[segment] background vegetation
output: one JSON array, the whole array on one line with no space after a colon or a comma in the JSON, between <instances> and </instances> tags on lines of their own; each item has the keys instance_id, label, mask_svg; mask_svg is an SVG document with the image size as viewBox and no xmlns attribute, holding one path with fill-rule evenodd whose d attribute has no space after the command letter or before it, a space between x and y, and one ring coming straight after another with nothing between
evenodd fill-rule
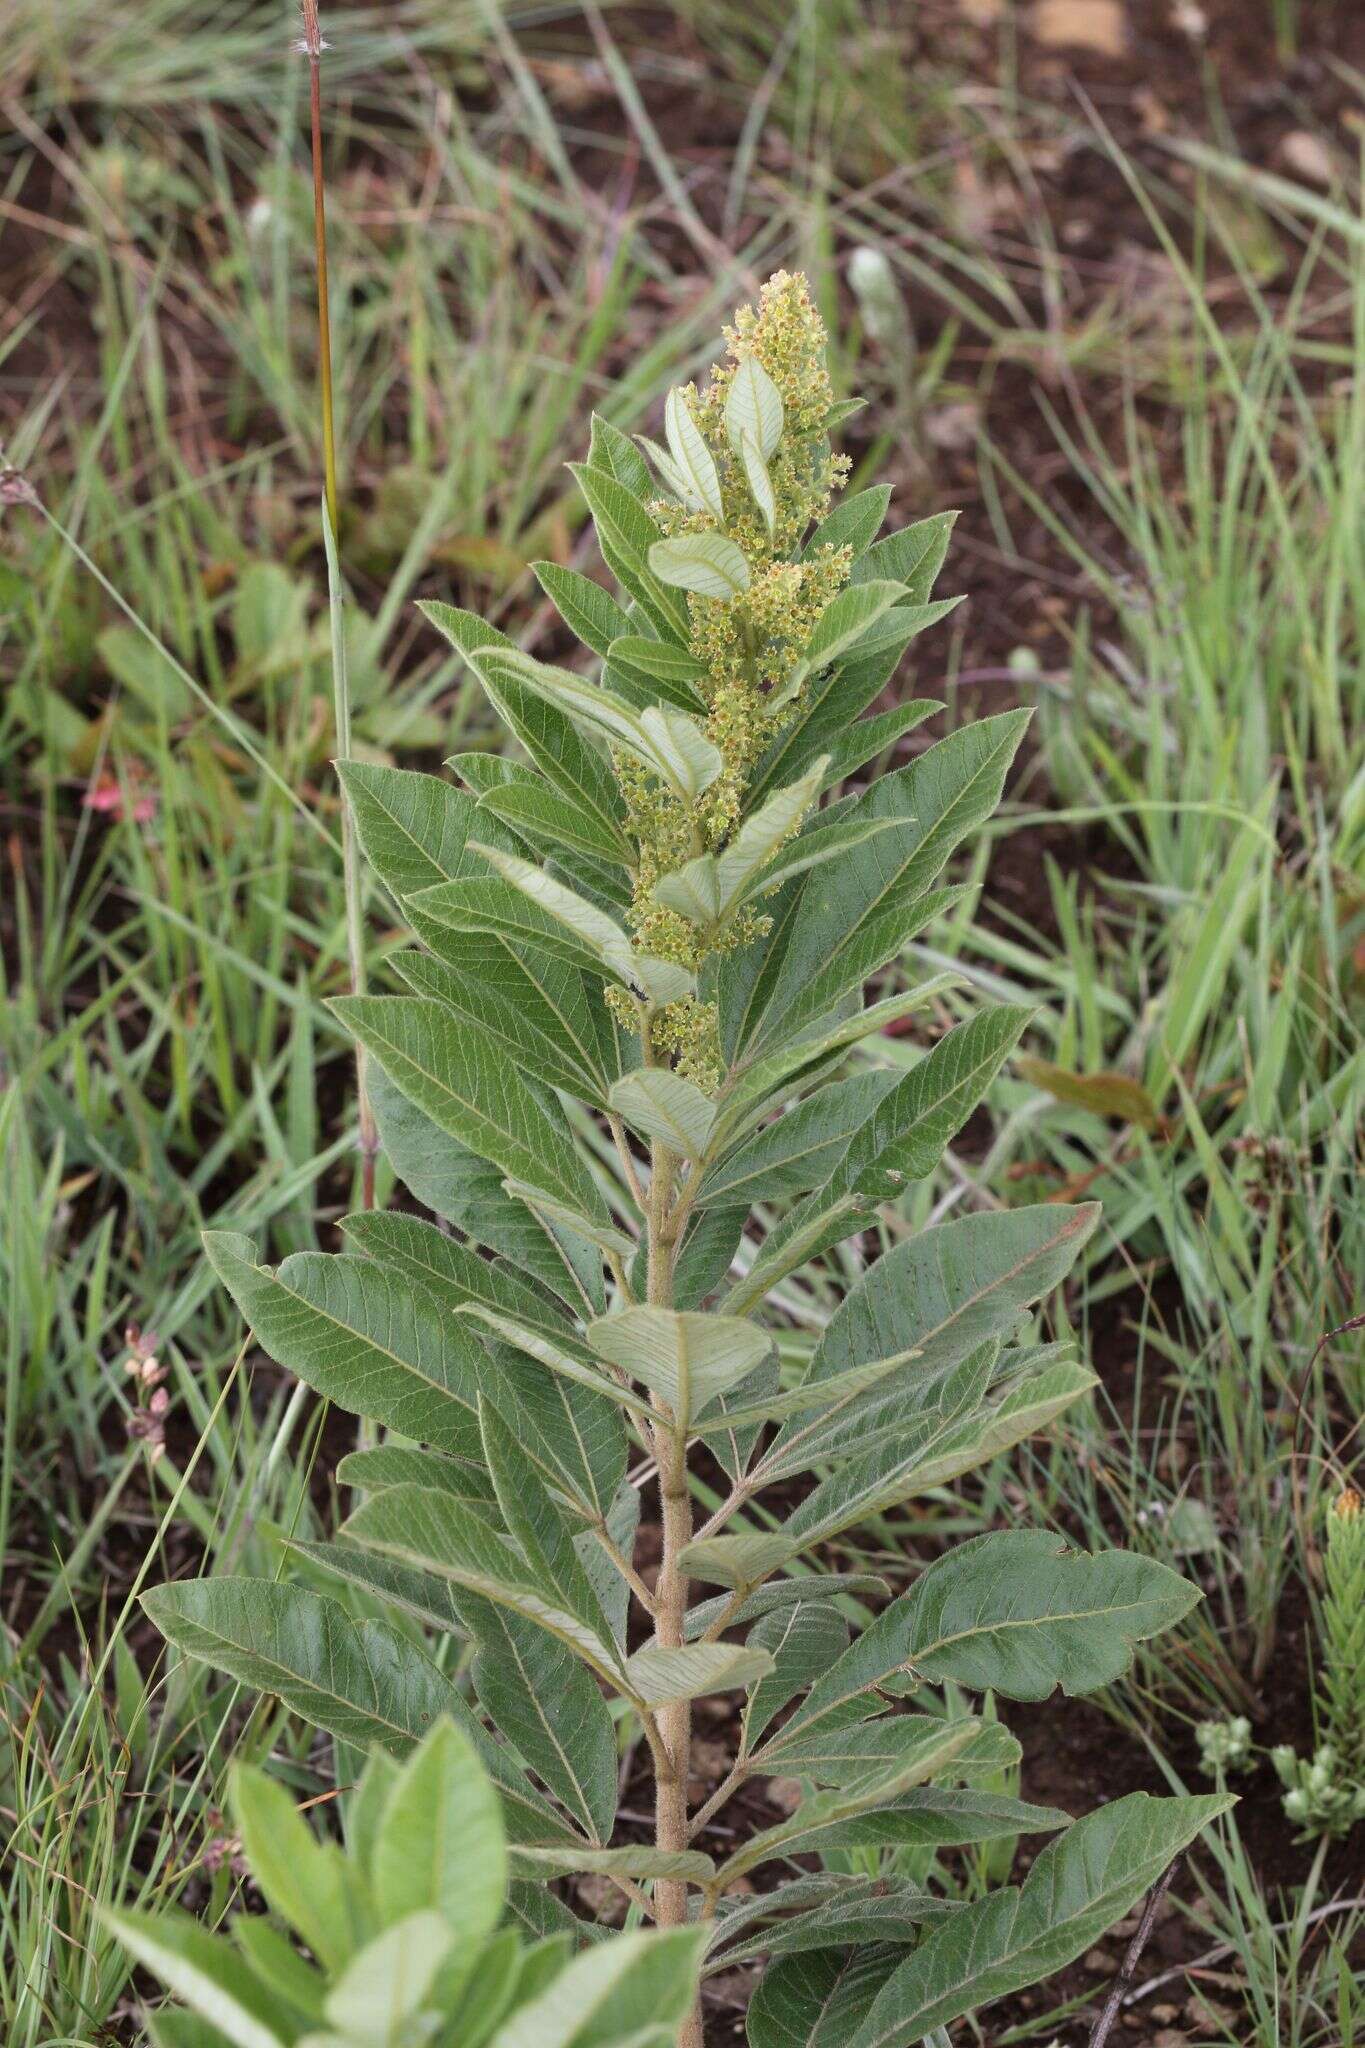
<instances>
[{"instance_id":1,"label":"background vegetation","mask_svg":"<svg viewBox=\"0 0 1365 2048\"><path fill-rule=\"evenodd\" d=\"M895 1229L1001 1202L1099 1197L1105 1220L1049 1325L1085 1341L1104 1394L1058 1438L841 1545L846 1564L904 1580L942 1534L1037 1520L1179 1563L1210 1596L1106 1701L1057 1721L1020 1711L1025 1795L1082 1809L1117 1791L1197 1782L1199 1721L1245 1714L1257 1747L1237 1815L1179 1879L1123 2019L1131 2038L1326 2045L1365 2033L1353 1844L1295 1843L1268 1747L1311 1748L1323 1506L1360 1458L1365 1256L1365 244L1358 175L1365 32L1349 5L1166 0L815 0L643 7L399 0L327 10L328 140L345 569L362 607L351 646L359 750L421 766L496 740L482 705L413 608L419 594L470 604L536 653L562 652L528 561L592 562L581 501L560 465L581 452L594 405L629 429L709 356L723 312L780 262L811 274L843 387L876 393L845 439L856 469L895 483L890 523L961 506L948 583L974 596L904 667L895 691L946 702L906 750L990 709L1036 707L1028 757L936 953L992 995L1038 1005L1025 1056ZM0 1665L0 2026L15 2048L136 2040L127 1959L92 1913L178 1898L213 1915L238 1882L220 1808L228 1763L273 1754L304 1798L331 1798L336 1760L294 1720L161 1658L136 1593L187 1570L277 1569L280 1539L334 1520L314 1464L332 1422L252 1351L198 1252L203 1228L247 1230L273 1255L332 1242L357 1189L350 1052L321 1005L347 981L325 626L304 67L282 4L9 0L0 166L0 432L40 504L10 481L0 531L3 806L0 1281L6 1318ZM1123 1941L1011 2019L1008 2040L1085 2040ZM838 1282L785 1297L794 1339L821 1326Z\"/></svg>"}]
</instances>

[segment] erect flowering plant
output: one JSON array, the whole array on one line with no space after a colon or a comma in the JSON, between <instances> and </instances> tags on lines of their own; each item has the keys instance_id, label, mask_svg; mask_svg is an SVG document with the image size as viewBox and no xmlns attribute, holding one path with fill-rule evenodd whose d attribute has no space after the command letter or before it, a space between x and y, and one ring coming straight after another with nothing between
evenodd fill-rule
<instances>
[{"instance_id":1,"label":"erect flowering plant","mask_svg":"<svg viewBox=\"0 0 1365 2048\"><path fill-rule=\"evenodd\" d=\"M907 1591L838 1568L830 1543L864 1519L938 1489L1046 1425L1094 1383L1063 1347L1028 1339L1025 1314L1063 1280L1098 1211L1054 1205L973 1214L894 1239L853 1281L812 1344L788 1313L794 1275L879 1219L933 1170L1022 1034L1024 1010L967 1011L951 976L918 977L905 950L958 896L941 878L953 851L994 809L1026 719L1017 711L964 726L862 787L855 778L937 707L923 700L873 713L909 641L952 608L930 597L953 524L945 513L878 540L888 489L846 496L822 329L803 279L778 274L736 322L706 391L672 391L658 447L597 421L578 478L619 596L563 565L537 569L545 591L594 660L575 669L538 662L470 613L428 604L518 744L513 755L459 754L449 780L353 762L342 773L360 843L417 942L392 961L404 992L338 1000L335 1014L365 1049L380 1134L392 1165L436 1223L400 1212L351 1217L348 1250L261 1266L245 1238L214 1235L208 1254L271 1357L385 1433L338 1468L358 1502L335 1542L296 1542L299 1577L167 1586L147 1603L172 1642L273 1693L336 1734L401 1752L439 1711L462 1723L498 1785L519 1872L511 1903L535 1928L587 1932L553 1881L594 1872L660 1927L707 1926L707 1971L769 1959L747 2023L754 2047L897 2048L1048 1973L1090 1947L1225 1801L1131 1796L1079 1820L1001 1792L1020 1749L999 1718L957 1711L961 1692L1030 1700L1100 1688L1197 1597L1176 1573L1134 1555L1075 1553L1048 1532L1002 1530L917 1560ZM908 1878L893 1858L1027 1835L1051 1837L1022 1882L967 1901ZM729 1762L697 1786L692 1703L712 1694L734 1699ZM649 1759L655 1812L649 1840L617 1816L620 1752L634 1741ZM734 1793L778 1776L805 1788L795 1812L736 1833ZM893 1859L868 1877L822 1860L849 1849ZM881 1030L917 1017L923 1040ZM699 2008L679 2038L702 2041Z\"/></svg>"}]
</instances>

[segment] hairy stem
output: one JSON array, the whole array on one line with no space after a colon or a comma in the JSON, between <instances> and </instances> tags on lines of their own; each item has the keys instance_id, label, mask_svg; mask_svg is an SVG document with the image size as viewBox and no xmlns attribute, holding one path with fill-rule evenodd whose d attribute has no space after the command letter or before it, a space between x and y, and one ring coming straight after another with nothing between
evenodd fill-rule
<instances>
[{"instance_id":1,"label":"hairy stem","mask_svg":"<svg viewBox=\"0 0 1365 2048\"><path fill-rule=\"evenodd\" d=\"M655 1595L655 1640L661 1648L681 1648L684 1643L688 1582L677 1561L692 1535L692 1511L687 1479L686 1439L682 1431L661 1413L653 1430L660 1490L662 1553ZM684 1699L662 1707L658 1716L664 1754L656 1774L656 1848L665 1853L683 1852L689 1844L688 1785L690 1773L691 1703ZM676 1242L670 1211L675 1162L667 1149L656 1143L651 1149L651 1172L647 1203L648 1257L647 1303L669 1309L673 1301L673 1271ZM687 1923L687 1886L678 1880L657 1880L655 1886L655 1918L661 1928ZM696 2005L679 2037L679 2048L703 2048L700 2005Z\"/></svg>"}]
</instances>

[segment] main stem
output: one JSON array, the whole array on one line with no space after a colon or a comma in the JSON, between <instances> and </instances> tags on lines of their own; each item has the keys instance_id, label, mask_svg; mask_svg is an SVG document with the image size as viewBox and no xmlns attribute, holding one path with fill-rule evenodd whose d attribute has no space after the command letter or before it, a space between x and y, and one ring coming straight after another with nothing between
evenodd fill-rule
<instances>
[{"instance_id":1,"label":"main stem","mask_svg":"<svg viewBox=\"0 0 1365 2048\"><path fill-rule=\"evenodd\" d=\"M683 1647L689 1582L677 1563L692 1534L692 1509L688 1487L685 1436L661 1415L653 1430L660 1491L662 1551L656 1590L656 1641L661 1648ZM656 1848L665 1854L686 1851L689 1841L688 1813L691 1731L691 1702L681 1699L662 1708L658 1717L664 1752L656 1777ZM674 1167L673 1156L657 1142L652 1148L647 1212L648 1248L647 1302L654 1307L672 1308L677 1229L670 1213ZM683 1926L688 1920L687 1887L681 1881L660 1879L654 1886L654 1916L659 1927ZM679 2048L704 2048L699 2001L679 2036Z\"/></svg>"},{"instance_id":2,"label":"main stem","mask_svg":"<svg viewBox=\"0 0 1365 2048\"><path fill-rule=\"evenodd\" d=\"M343 590L336 545L339 517L321 106L321 35L316 0L303 0L304 44L309 62L314 223L319 339L319 385L324 457L324 536L328 568L337 760L347 761L352 753L349 684L342 616ZM346 922L351 994L364 994L366 984L363 927L358 856L349 805L343 797L341 821ZM362 1208L374 1208L378 1136L367 1089L365 1049L356 1046L358 1110L362 1167Z\"/></svg>"}]
</instances>

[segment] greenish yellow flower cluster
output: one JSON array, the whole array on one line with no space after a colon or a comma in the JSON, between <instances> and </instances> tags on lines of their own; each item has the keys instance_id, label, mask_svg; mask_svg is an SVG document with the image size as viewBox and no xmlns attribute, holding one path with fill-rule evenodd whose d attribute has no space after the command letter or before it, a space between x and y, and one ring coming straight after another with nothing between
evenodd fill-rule
<instances>
[{"instance_id":1,"label":"greenish yellow flower cluster","mask_svg":"<svg viewBox=\"0 0 1365 2048\"><path fill-rule=\"evenodd\" d=\"M721 531L739 547L749 568L749 586L734 598L689 595L690 651L704 668L695 686L709 708L702 730L723 758L721 772L694 805L687 806L636 764L621 756L615 764L640 854L631 922L642 950L695 970L707 955L745 943L767 927L760 914L743 910L720 932L701 933L687 918L653 900L656 882L695 856L722 848L740 823L748 780L765 747L798 708L799 699L784 698L783 689L822 612L848 581L851 559L848 548L828 546L801 560L800 548L812 524L823 520L848 473L848 460L831 452L827 430L834 397L826 362L827 336L804 277L779 271L763 286L757 308L743 307L725 333L728 359L714 366L704 394L686 386L683 396L715 462L725 521L669 499L652 502L650 510L665 537ZM726 400L744 358L755 358L782 397L783 432L767 463L773 497L771 531L724 423ZM674 1057L680 1070L706 1086L720 1077L717 1029L710 1007L691 1000L662 1012L655 1022L655 1050Z\"/></svg>"}]
</instances>

